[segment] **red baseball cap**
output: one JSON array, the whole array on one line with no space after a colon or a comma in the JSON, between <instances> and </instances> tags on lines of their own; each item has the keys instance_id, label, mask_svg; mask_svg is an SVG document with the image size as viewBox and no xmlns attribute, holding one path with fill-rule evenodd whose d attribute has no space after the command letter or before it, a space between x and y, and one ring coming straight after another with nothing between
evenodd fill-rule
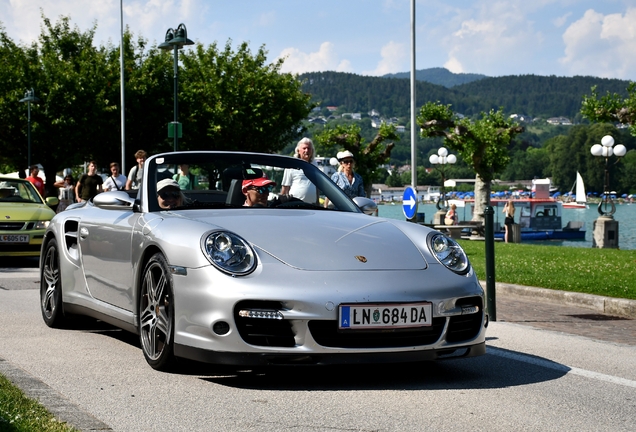
<instances>
[{"instance_id":1,"label":"red baseball cap","mask_svg":"<svg viewBox=\"0 0 636 432\"><path fill-rule=\"evenodd\" d=\"M243 180L242 185L242 193L246 195L247 189L247 188L251 186L258 187L271 185L276 186L276 183L271 180L269 180L266 176L262 176L264 177L253 179L249 179Z\"/></svg>"}]
</instances>

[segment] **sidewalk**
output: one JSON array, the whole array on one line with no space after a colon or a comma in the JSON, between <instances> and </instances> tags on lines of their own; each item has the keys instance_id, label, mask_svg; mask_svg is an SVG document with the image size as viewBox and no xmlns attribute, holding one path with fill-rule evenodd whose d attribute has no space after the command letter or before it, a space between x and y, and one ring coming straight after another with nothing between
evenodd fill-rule
<instances>
[{"instance_id":1,"label":"sidewalk","mask_svg":"<svg viewBox=\"0 0 636 432\"><path fill-rule=\"evenodd\" d=\"M636 300L616 299L592 295L497 283L495 293L496 321L521 324L543 329L576 335L602 341L636 346Z\"/></svg>"}]
</instances>

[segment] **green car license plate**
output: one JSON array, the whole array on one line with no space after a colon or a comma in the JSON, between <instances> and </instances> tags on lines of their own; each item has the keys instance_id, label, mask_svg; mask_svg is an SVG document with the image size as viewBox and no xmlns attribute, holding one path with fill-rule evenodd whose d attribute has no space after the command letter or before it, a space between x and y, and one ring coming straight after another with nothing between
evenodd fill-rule
<instances>
[{"instance_id":1,"label":"green car license plate","mask_svg":"<svg viewBox=\"0 0 636 432\"><path fill-rule=\"evenodd\" d=\"M418 303L396 304L378 303L380 304L343 304L339 306L339 329L348 329L403 328L429 326L432 324L432 303L428 302L420 302Z\"/></svg>"},{"instance_id":2,"label":"green car license plate","mask_svg":"<svg viewBox=\"0 0 636 432\"><path fill-rule=\"evenodd\" d=\"M30 239L29 235L16 235L10 234L8 235L0 235L0 243L29 243Z\"/></svg>"}]
</instances>

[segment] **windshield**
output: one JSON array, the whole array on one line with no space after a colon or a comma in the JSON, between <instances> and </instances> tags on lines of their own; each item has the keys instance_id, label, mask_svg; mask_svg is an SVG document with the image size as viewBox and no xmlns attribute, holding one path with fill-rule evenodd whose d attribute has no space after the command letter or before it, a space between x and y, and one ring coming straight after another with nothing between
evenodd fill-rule
<instances>
[{"instance_id":1,"label":"windshield","mask_svg":"<svg viewBox=\"0 0 636 432\"><path fill-rule=\"evenodd\" d=\"M33 203L42 204L42 200L31 183L27 181L7 179L0 180L0 202L10 202Z\"/></svg>"},{"instance_id":2,"label":"windshield","mask_svg":"<svg viewBox=\"0 0 636 432\"><path fill-rule=\"evenodd\" d=\"M298 159L284 156L246 153L212 152L182 152L155 156L147 160L145 178L148 194L148 209L153 212L168 209L189 209L212 208L217 209L254 207L300 209L332 210L354 212L361 211L317 166Z\"/></svg>"}]
</instances>

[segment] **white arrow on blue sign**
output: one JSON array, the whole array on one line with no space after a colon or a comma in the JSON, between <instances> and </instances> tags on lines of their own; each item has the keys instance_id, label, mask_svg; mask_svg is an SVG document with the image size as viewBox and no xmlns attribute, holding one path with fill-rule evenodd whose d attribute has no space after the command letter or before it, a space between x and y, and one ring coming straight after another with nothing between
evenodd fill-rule
<instances>
[{"instance_id":1,"label":"white arrow on blue sign","mask_svg":"<svg viewBox=\"0 0 636 432\"><path fill-rule=\"evenodd\" d=\"M404 192L403 197L403 212L407 220L408 219L413 219L416 214L417 210L417 197L415 189L411 187L407 187Z\"/></svg>"}]
</instances>

